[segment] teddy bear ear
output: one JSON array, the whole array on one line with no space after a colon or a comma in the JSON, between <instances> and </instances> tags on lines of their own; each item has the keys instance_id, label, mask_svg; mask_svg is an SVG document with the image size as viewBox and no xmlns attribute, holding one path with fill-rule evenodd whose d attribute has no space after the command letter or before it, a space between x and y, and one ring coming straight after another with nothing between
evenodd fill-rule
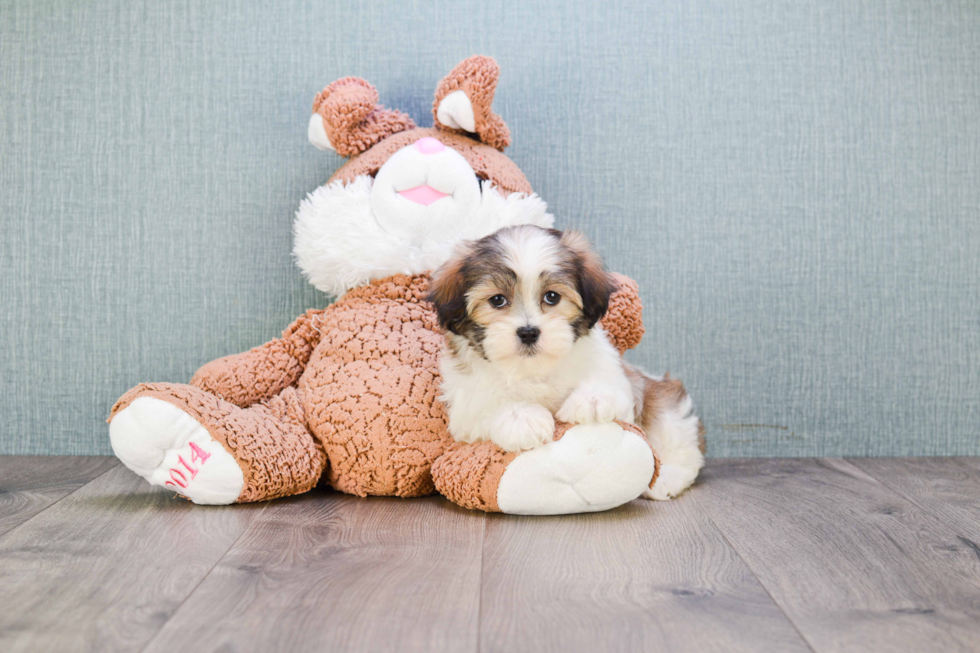
<instances>
[{"instance_id":1,"label":"teddy bear ear","mask_svg":"<svg viewBox=\"0 0 980 653\"><path fill-rule=\"evenodd\" d=\"M388 109L379 104L377 90L362 78L345 77L330 84L317 94L313 104L313 111L308 128L308 138L313 145L323 150L334 150L342 156L349 157L359 154L390 135L415 128L414 122L405 114L396 110Z\"/></svg>"},{"instance_id":2,"label":"teddy bear ear","mask_svg":"<svg viewBox=\"0 0 980 653\"><path fill-rule=\"evenodd\" d=\"M436 126L444 130L475 135L480 141L501 151L510 144L510 132L503 120L491 110L499 74L499 66L493 58L478 55L467 58L456 66L437 86L433 110Z\"/></svg>"}]
</instances>

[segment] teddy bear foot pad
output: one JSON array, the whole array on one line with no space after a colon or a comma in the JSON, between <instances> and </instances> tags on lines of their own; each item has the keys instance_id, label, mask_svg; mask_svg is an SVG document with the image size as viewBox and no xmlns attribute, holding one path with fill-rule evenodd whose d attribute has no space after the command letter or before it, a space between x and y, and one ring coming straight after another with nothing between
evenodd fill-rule
<instances>
[{"instance_id":1,"label":"teddy bear foot pad","mask_svg":"<svg viewBox=\"0 0 980 653\"><path fill-rule=\"evenodd\" d=\"M113 417L110 426L110 439L115 455L129 468L152 484L172 490L197 504L221 505L235 503L245 486L243 472L234 458L206 429L189 415L172 404L157 398L144 396L136 399Z\"/></svg>"},{"instance_id":2,"label":"teddy bear foot pad","mask_svg":"<svg viewBox=\"0 0 980 653\"><path fill-rule=\"evenodd\" d=\"M498 509L509 514L548 515L604 511L626 503L640 496L647 489L655 470L654 457L649 445L639 436L615 423L572 426L559 440L516 457L501 477L497 494Z\"/></svg>"}]
</instances>

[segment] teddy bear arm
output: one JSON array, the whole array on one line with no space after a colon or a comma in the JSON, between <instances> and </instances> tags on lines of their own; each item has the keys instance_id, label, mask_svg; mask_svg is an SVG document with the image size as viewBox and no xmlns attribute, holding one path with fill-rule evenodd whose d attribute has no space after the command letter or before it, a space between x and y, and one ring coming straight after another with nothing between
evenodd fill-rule
<instances>
[{"instance_id":1,"label":"teddy bear arm","mask_svg":"<svg viewBox=\"0 0 980 653\"><path fill-rule=\"evenodd\" d=\"M311 310L298 318L284 330L282 336L245 352L224 357L205 364L194 375L190 384L244 408L272 397L296 383L303 372L320 338L320 324L325 309L317 311Z\"/></svg>"},{"instance_id":2,"label":"teddy bear arm","mask_svg":"<svg viewBox=\"0 0 980 653\"><path fill-rule=\"evenodd\" d=\"M642 305L639 294L638 285L635 281L624 275L613 273L612 276L617 287L610 298L608 311L601 321L602 326L611 341L621 354L639 345L644 333L644 328L642 318Z\"/></svg>"}]
</instances>

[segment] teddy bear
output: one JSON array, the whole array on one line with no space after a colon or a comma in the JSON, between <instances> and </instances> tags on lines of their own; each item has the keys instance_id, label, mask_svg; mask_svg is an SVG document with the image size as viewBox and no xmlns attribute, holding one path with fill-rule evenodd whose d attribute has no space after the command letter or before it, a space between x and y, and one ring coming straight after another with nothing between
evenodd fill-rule
<instances>
[{"instance_id":1,"label":"teddy bear","mask_svg":"<svg viewBox=\"0 0 980 653\"><path fill-rule=\"evenodd\" d=\"M434 127L419 129L407 114L380 106L376 89L359 77L336 80L315 97L307 137L317 148L334 150L349 160L299 205L294 226L294 257L313 286L339 298L326 308L303 313L276 338L249 351L206 363L188 383L140 383L114 404L108 422L113 453L133 472L200 505L263 501L306 492L320 484L348 494L414 497L438 492L459 506L483 511L543 515L607 510L642 496L665 500L691 485L702 464L701 425L679 380L658 378L645 405L649 433L631 423L556 424L554 441L530 451L505 452L489 441L465 445L452 439L439 395L439 357L444 338L428 296L429 272L448 259L455 245L518 224L552 227L553 217L519 168L502 152L510 143L509 129L491 108L500 70L493 59L476 55L461 62L438 84L433 105ZM601 324L620 353L637 345L644 331L637 285L625 276L615 275L617 286Z\"/></svg>"}]
</instances>

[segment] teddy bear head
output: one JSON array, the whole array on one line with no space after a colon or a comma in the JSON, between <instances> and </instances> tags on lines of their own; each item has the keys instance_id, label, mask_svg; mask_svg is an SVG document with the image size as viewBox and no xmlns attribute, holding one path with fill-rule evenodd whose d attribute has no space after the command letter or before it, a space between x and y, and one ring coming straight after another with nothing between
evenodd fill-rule
<instances>
[{"instance_id":1,"label":"teddy bear head","mask_svg":"<svg viewBox=\"0 0 980 653\"><path fill-rule=\"evenodd\" d=\"M308 138L317 148L333 150L349 159L324 185L309 195L296 214L294 253L299 266L315 286L336 296L351 288L395 273L416 274L435 268L449 258L454 246L464 240L482 237L507 225L528 224L550 227L554 221L544 202L534 194L524 174L502 151L511 141L506 123L491 109L500 69L493 59L474 55L457 65L437 86L433 107L434 127L420 129L407 114L380 106L374 86L359 78L345 77L330 84L316 96L308 128Z\"/></svg>"}]
</instances>

